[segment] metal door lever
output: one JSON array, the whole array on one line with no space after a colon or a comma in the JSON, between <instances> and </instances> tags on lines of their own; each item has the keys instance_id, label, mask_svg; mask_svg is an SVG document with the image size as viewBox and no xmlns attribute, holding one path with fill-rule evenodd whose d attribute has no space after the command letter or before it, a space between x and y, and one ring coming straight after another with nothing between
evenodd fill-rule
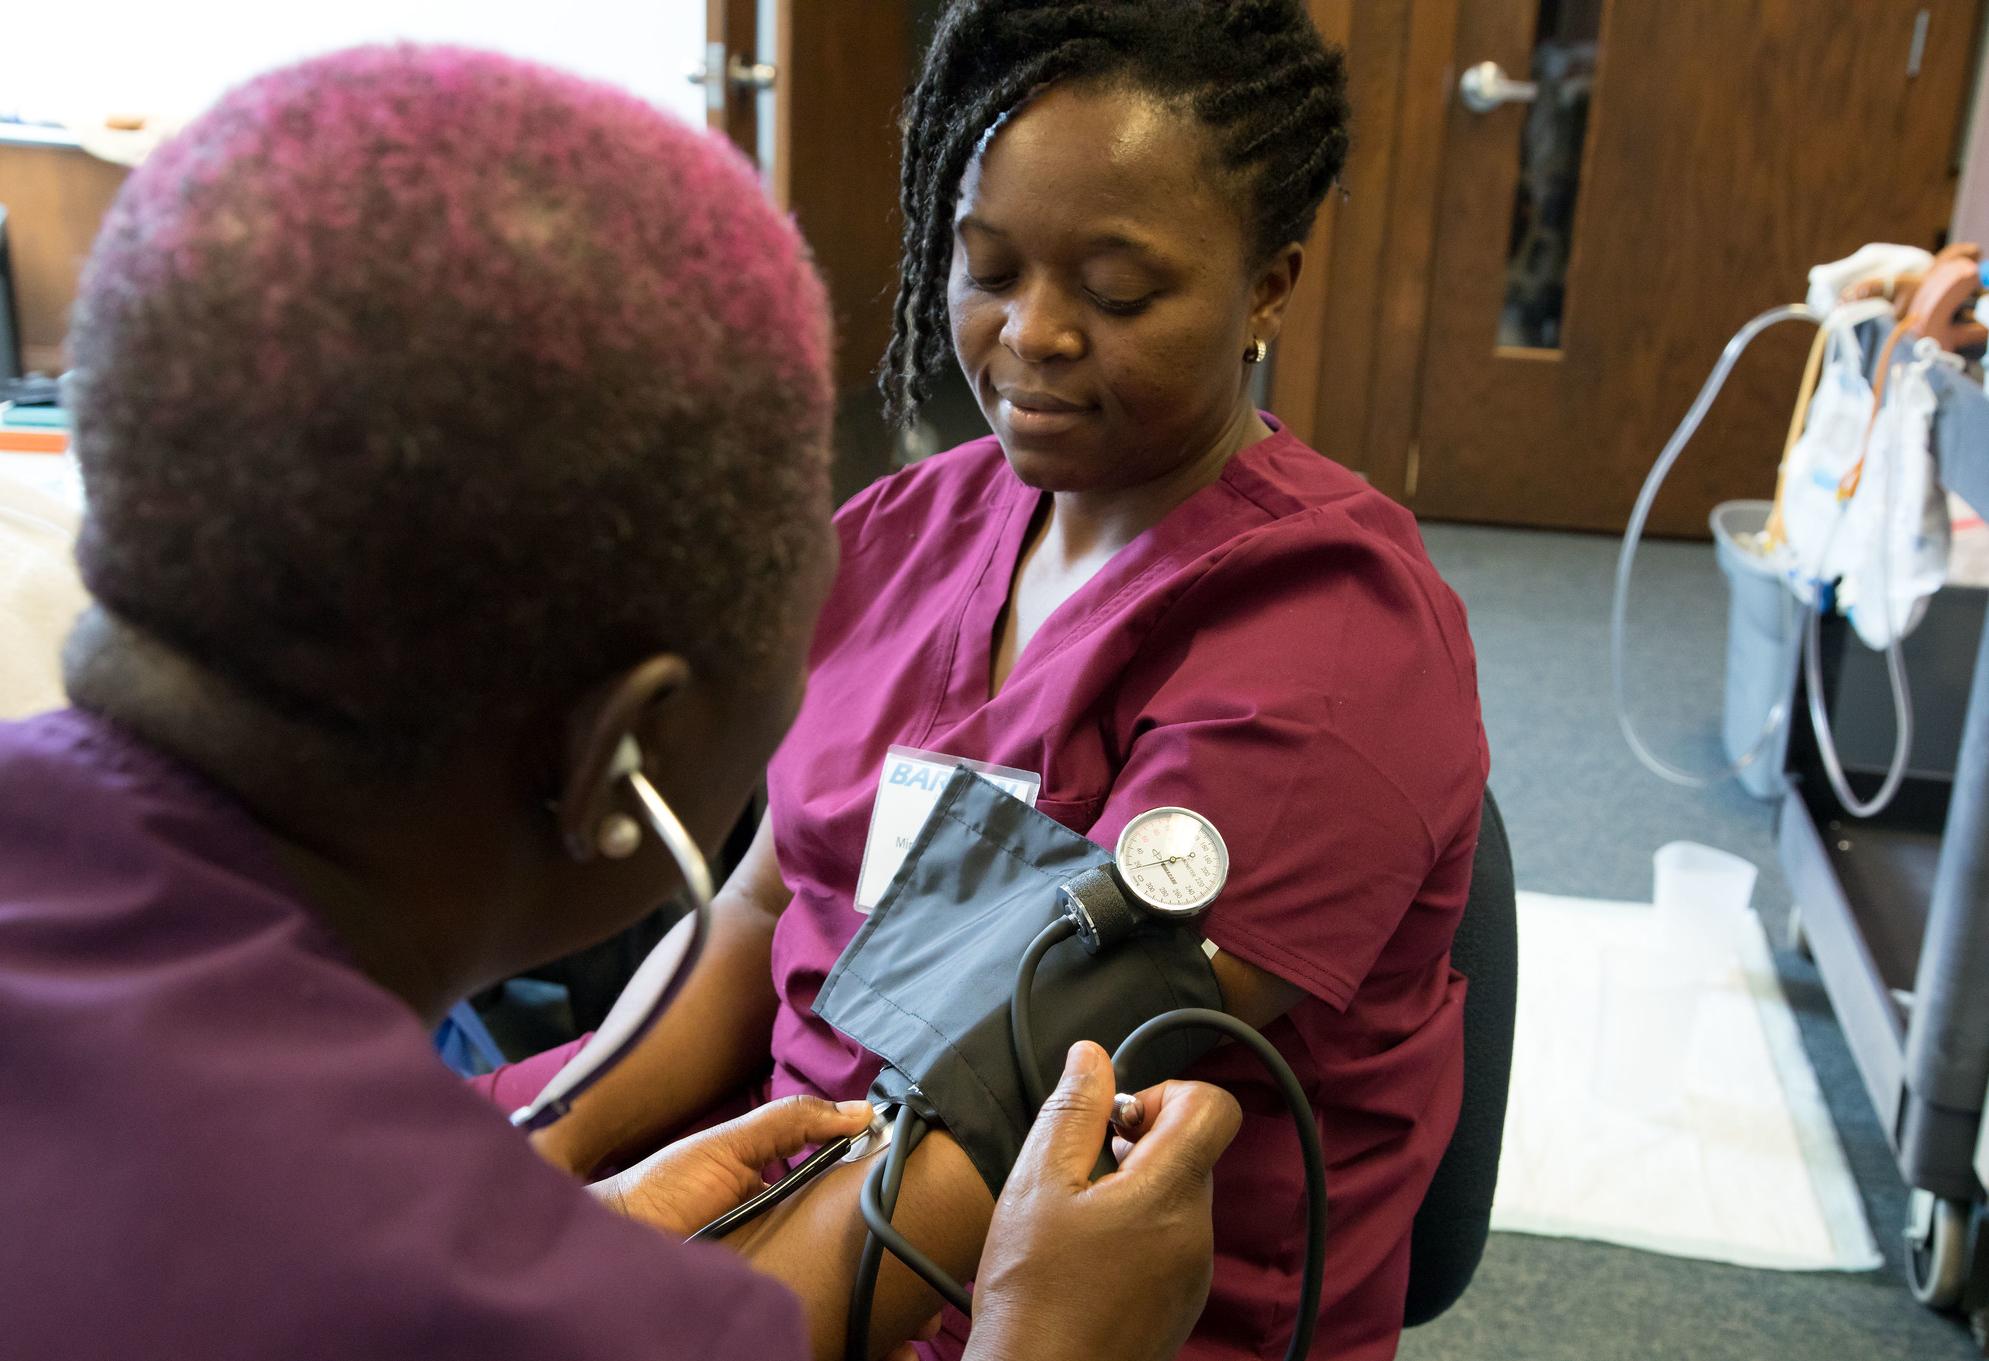
<instances>
[{"instance_id":1,"label":"metal door lever","mask_svg":"<svg viewBox=\"0 0 1989 1361\"><path fill-rule=\"evenodd\" d=\"M1511 103L1530 103L1538 97L1539 87L1536 82L1511 80L1497 62L1488 60L1473 66L1464 72L1459 82L1459 90L1464 103L1472 112L1482 114Z\"/></svg>"}]
</instances>

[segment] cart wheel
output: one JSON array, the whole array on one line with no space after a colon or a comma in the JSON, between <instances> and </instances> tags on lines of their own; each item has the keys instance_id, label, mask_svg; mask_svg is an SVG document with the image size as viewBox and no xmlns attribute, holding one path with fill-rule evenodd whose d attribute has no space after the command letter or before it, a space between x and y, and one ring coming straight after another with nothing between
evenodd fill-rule
<instances>
[{"instance_id":1,"label":"cart wheel","mask_svg":"<svg viewBox=\"0 0 1989 1361\"><path fill-rule=\"evenodd\" d=\"M1925 1190L1914 1190L1910 1199L1905 1234L1907 1251L1905 1265L1909 1287L1915 1299L1931 1309L1947 1310L1959 1305L1967 1276L1968 1256L1966 1249L1969 1207L1966 1203L1937 1197Z\"/></svg>"},{"instance_id":2,"label":"cart wheel","mask_svg":"<svg viewBox=\"0 0 1989 1361\"><path fill-rule=\"evenodd\" d=\"M1806 962L1814 964L1814 956L1808 936L1803 929L1800 908L1792 906L1789 914L1786 934L1788 948Z\"/></svg>"},{"instance_id":3,"label":"cart wheel","mask_svg":"<svg viewBox=\"0 0 1989 1361\"><path fill-rule=\"evenodd\" d=\"M1977 1202L1971 1221L1968 1280L1964 1287L1961 1309L1967 1314L1972 1337L1984 1356L1989 1358L1989 1204Z\"/></svg>"}]
</instances>

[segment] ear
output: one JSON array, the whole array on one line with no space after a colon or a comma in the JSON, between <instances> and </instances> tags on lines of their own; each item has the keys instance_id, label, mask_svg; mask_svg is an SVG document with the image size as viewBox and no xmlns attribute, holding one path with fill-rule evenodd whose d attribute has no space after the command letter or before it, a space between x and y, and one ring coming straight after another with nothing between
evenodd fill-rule
<instances>
[{"instance_id":1,"label":"ear","mask_svg":"<svg viewBox=\"0 0 1989 1361\"><path fill-rule=\"evenodd\" d=\"M560 795L555 809L563 845L575 860L587 861L598 855L597 838L601 822L616 810L616 787L625 771L617 763L626 742L640 745L658 705L690 684L691 666L678 654L658 654L625 671L589 695L577 707L568 725L569 736L559 778Z\"/></svg>"},{"instance_id":2,"label":"ear","mask_svg":"<svg viewBox=\"0 0 1989 1361\"><path fill-rule=\"evenodd\" d=\"M1249 335L1269 343L1277 338L1281 330L1284 313L1291 299L1301 272L1305 253L1302 243L1291 242L1278 249L1259 273L1252 286L1252 306Z\"/></svg>"}]
</instances>

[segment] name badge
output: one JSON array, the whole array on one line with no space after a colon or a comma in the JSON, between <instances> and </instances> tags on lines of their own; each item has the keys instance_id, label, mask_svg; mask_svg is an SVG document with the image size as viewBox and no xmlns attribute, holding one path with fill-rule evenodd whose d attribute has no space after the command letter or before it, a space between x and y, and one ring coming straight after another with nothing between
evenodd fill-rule
<instances>
[{"instance_id":1,"label":"name badge","mask_svg":"<svg viewBox=\"0 0 1989 1361\"><path fill-rule=\"evenodd\" d=\"M964 766L1033 808L1040 789L1041 775L975 760L893 745L888 748L881 770L853 906L859 914L867 915L882 898L956 766Z\"/></svg>"}]
</instances>

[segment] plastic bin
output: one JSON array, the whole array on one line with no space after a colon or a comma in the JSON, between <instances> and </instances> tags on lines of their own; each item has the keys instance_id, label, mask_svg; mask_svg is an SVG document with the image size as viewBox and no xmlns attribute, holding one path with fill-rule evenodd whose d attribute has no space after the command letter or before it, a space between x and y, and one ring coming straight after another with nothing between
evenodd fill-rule
<instances>
[{"instance_id":1,"label":"plastic bin","mask_svg":"<svg viewBox=\"0 0 1989 1361\"><path fill-rule=\"evenodd\" d=\"M1739 771L1738 780L1751 795L1764 800L1776 800L1788 789L1784 768L1788 739L1788 716L1801 644L1802 611L1769 561L1751 547L1756 536L1765 528L1773 503L1763 500L1738 500L1720 503L1709 516L1718 563L1728 583L1730 600L1722 736L1727 759L1737 761L1754 747L1770 717L1779 708L1783 719L1753 760Z\"/></svg>"}]
</instances>

